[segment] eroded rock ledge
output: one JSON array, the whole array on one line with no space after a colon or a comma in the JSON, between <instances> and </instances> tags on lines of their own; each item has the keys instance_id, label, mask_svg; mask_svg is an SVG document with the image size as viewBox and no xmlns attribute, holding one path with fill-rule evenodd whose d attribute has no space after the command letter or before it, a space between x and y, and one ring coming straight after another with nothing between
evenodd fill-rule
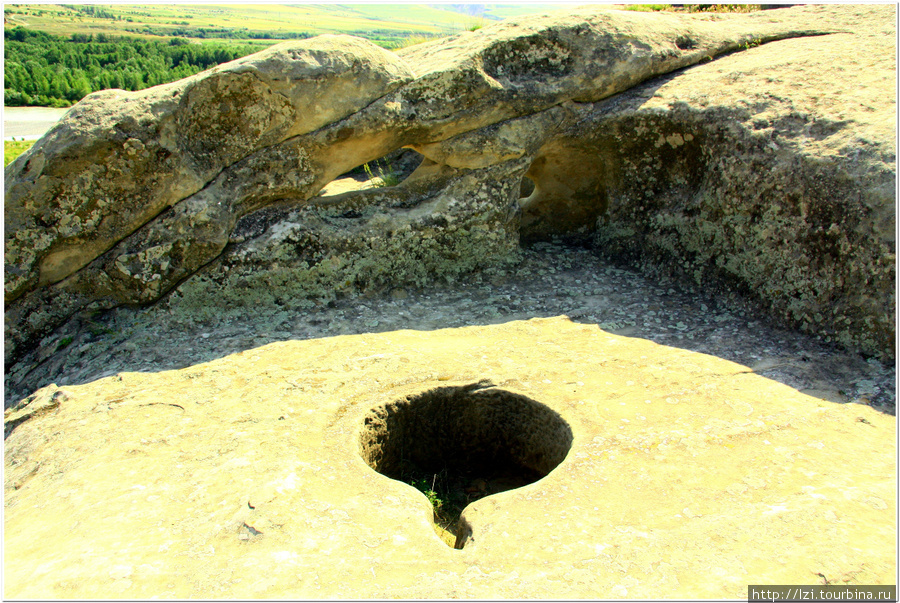
<instances>
[{"instance_id":1,"label":"eroded rock ledge","mask_svg":"<svg viewBox=\"0 0 900 603\"><path fill-rule=\"evenodd\" d=\"M521 243L562 237L590 242L612 257L685 275L708 289L752 298L772 317L886 360L894 355L894 6L800 7L750 15L664 15L582 10L506 23L392 54L357 39L337 36L281 45L183 81L137 93L110 91L90 96L6 171L6 358L7 366L75 315L125 304L168 303L174 309L257 304L261 297L291 309L348 292L453 278L485 267L516 263ZM425 156L421 166L399 186L321 197L316 194L340 174L405 146ZM523 179L533 181L533 190L523 199ZM263 228L241 227L242 217Z\"/></svg>"}]
</instances>

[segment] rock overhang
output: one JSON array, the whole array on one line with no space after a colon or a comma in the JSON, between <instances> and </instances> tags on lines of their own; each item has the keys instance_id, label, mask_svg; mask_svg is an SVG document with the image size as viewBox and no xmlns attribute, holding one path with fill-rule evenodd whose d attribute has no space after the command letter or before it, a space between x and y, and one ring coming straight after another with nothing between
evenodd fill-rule
<instances>
[{"instance_id":1,"label":"rock overhang","mask_svg":"<svg viewBox=\"0 0 900 603\"><path fill-rule=\"evenodd\" d=\"M86 307L104 309L121 304L153 303L185 280L204 281L201 268L218 263L239 218L279 200L309 206L313 195L340 173L403 146L415 147L431 160L470 170L522 159L541 161L539 150L577 126L583 101L597 101L642 81L729 52L747 50L761 43L840 30L831 14L819 20L813 9L794 12L791 19L732 14L726 17L576 11L553 18L520 19L441 42L405 49L395 55L352 37L327 36L310 41L283 44L177 83L138 93L105 92L89 98L58 127L79 135L62 146L52 143L53 132L19 165L25 167L19 181L8 179L7 222L19 233L7 240L8 301L13 301L12 314L7 314L7 363L14 362L23 350ZM594 231L594 219L605 219L612 200L592 179L575 172L562 187L546 182L530 195L524 220L525 240L560 232L585 239ZM54 179L53 194L73 215L43 211L37 223L64 225L57 228L33 229L26 225L35 219L16 209L20 200L39 206L54 203L47 196L54 154L83 145L80 161L90 160L92 146L110 147L109 174L128 169L147 174L149 198L124 211L119 208L125 198L106 174ZM876 356L893 354L885 351L886 329L859 337L850 332L870 327L851 316L856 310L825 317L801 297L810 291L792 292L790 301L801 310L786 310L770 299L761 300L776 317L821 330L827 336ZM499 196L501 205L475 221L487 226L493 220L510 248L518 244L512 232L518 223L514 192L523 178L515 165L487 177L510 179ZM495 240L471 245L471 253L491 261L510 262L514 254L499 251ZM560 224L545 224L556 208L552 202L541 209L549 184L565 197ZM475 268L472 262L436 261L427 279ZM214 133L228 131L226 115L240 116L240 141L219 141ZM173 235L178 241L164 264L134 260L157 255ZM356 81L362 68L367 77L366 93L345 94L347 78ZM335 259L342 265L379 262L378 256ZM313 106L315 116L297 121L298 103ZM509 135L491 148L491 132L505 127ZM151 163L178 177L156 178ZM365 288L352 272L338 279ZM744 275L737 276L737 288L754 289ZM233 86L247 87L254 93L236 94ZM96 191L93 199L83 198L86 187ZM400 276L419 270L389 269ZM205 112L206 104L230 110ZM268 164L276 172L260 179ZM448 248L446 258L462 257ZM872 319L870 307L858 313ZM131 266L126 276L116 266ZM667 248L677 255L680 251L669 243Z\"/></svg>"}]
</instances>

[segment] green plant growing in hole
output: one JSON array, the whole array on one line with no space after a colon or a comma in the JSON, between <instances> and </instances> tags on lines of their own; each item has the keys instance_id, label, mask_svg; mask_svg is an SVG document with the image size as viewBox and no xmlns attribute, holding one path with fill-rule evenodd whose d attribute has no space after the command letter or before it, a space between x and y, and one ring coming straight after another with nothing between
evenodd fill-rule
<instances>
[{"instance_id":1,"label":"green plant growing in hole","mask_svg":"<svg viewBox=\"0 0 900 603\"><path fill-rule=\"evenodd\" d=\"M442 508L443 502L434 488L437 477L436 473L433 478L430 487L426 478L414 479L411 484L417 489L423 493L429 501L434 509L436 514Z\"/></svg>"},{"instance_id":2,"label":"green plant growing in hole","mask_svg":"<svg viewBox=\"0 0 900 603\"><path fill-rule=\"evenodd\" d=\"M59 350L61 350L69 346L73 341L73 337L63 337L59 342L57 348Z\"/></svg>"},{"instance_id":3,"label":"green plant growing in hole","mask_svg":"<svg viewBox=\"0 0 900 603\"><path fill-rule=\"evenodd\" d=\"M370 182L375 188L386 187L390 187L398 185L401 181L400 177L392 170L383 166L380 160L375 160L374 164L377 171L377 176L368 162L364 164L363 168Z\"/></svg>"},{"instance_id":4,"label":"green plant growing in hole","mask_svg":"<svg viewBox=\"0 0 900 603\"><path fill-rule=\"evenodd\" d=\"M411 485L424 494L432 506L435 527L435 531L442 540L450 546L454 546L456 538L458 523L463 509L471 502L487 494L486 492L470 493L466 490L471 484L473 478L469 475L459 475L455 472L444 469L437 473L432 472L427 473L414 469L406 472L402 480Z\"/></svg>"}]
</instances>

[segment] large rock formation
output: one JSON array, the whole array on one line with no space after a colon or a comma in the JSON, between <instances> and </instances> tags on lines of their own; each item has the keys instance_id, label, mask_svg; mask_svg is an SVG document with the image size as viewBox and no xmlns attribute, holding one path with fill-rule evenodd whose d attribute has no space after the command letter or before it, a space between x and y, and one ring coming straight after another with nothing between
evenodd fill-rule
<instances>
[{"instance_id":1,"label":"large rock formation","mask_svg":"<svg viewBox=\"0 0 900 603\"><path fill-rule=\"evenodd\" d=\"M482 267L515 262L520 243L557 236L595 240L606 253L684 272L701 283L749 297L774 316L885 359L893 355L893 129L893 94L893 7L877 7L809 7L745 15L675 15L586 10L529 18L390 53L353 38L327 37L279 46L177 83L137 93L113 91L91 95L6 172L6 360L8 365L74 315L121 305L166 302L176 310L270 302L293 308L350 291L452 278ZM426 157L418 171L398 186L325 197L315 195L341 173L403 147L413 148ZM840 81L869 85L843 117L832 114L838 93L826 87L821 99L800 91L811 71L847 62L847 46L872 59L865 76L848 71ZM802 52L804 71L775 58ZM522 178L534 180L534 191L521 201ZM851 134L871 124L864 142ZM651 79L694 65L665 80Z\"/></svg>"},{"instance_id":2,"label":"large rock formation","mask_svg":"<svg viewBox=\"0 0 900 603\"><path fill-rule=\"evenodd\" d=\"M5 454L4 596L8 598L744 598L748 584L893 584L896 574L896 424L890 412L895 384L889 367L724 310L725 298L871 355L893 355L895 46L894 6L811 6L747 15L663 15L584 10L502 24L391 54L353 38L333 37L280 46L175 84L138 93L109 92L90 97L6 171L8 391L27 391L23 400L7 394ZM398 185L354 190L334 178L405 148L425 156L413 173ZM433 525L433 505L409 483L440 481L452 484L441 503L467 505L451 534ZM600 262L592 250L545 243L555 239L595 248L610 258L667 274L652 282ZM719 300L678 293L669 275L690 279ZM457 291L427 287L467 276L472 281ZM433 331L450 317L456 325L506 324ZM385 296L335 298L393 287Z\"/></svg>"},{"instance_id":3,"label":"large rock formation","mask_svg":"<svg viewBox=\"0 0 900 603\"><path fill-rule=\"evenodd\" d=\"M5 598L245 599L496 598L525 599L741 599L750 584L893 584L896 576L896 431L894 418L860 404L838 404L805 395L733 362L601 331L560 318L437 331L405 331L276 343L178 371L122 374L79 386L46 387L6 414L4 593ZM470 504L463 513L458 550L446 545L433 530L431 506L423 493L391 477L400 455L440 474L443 464L465 476ZM492 475L493 470L497 441L522 467L520 475Z\"/></svg>"}]
</instances>

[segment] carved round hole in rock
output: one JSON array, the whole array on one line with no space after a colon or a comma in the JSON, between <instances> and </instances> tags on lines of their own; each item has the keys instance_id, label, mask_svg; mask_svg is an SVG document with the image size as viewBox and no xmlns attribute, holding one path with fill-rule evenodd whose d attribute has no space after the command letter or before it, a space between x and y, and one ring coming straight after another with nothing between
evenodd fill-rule
<instances>
[{"instance_id":1,"label":"carved round hole in rock","mask_svg":"<svg viewBox=\"0 0 900 603\"><path fill-rule=\"evenodd\" d=\"M464 386L437 388L374 408L365 417L359 441L361 456L368 465L381 474L417 487L433 505L435 530L446 544L462 549L467 536L459 521L461 512L469 503L492 494L528 485L546 476L564 460L572 444L572 429L554 410L527 397L495 388L483 382Z\"/></svg>"}]
</instances>

